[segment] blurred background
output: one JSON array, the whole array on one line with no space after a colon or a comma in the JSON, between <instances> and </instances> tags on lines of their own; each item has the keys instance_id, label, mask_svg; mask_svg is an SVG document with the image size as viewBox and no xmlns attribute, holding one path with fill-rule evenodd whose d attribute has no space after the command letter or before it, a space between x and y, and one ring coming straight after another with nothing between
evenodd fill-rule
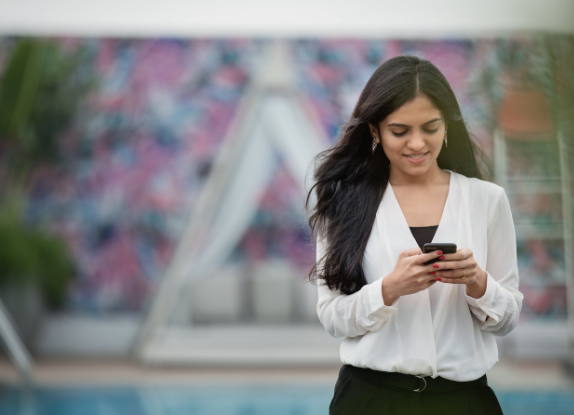
<instances>
[{"instance_id":1,"label":"blurred background","mask_svg":"<svg viewBox=\"0 0 574 415\"><path fill-rule=\"evenodd\" d=\"M358 0L351 2L314 0L281 2L215 0L210 2L167 0L160 4L149 1L0 0L0 282L2 353L0 357L0 414L326 414L340 365L337 339L331 338L318 321L315 310L316 288L303 280L316 255L303 206L315 155L335 142L368 78L383 61L400 54L414 54L430 60L445 74L457 96L467 123L489 158L493 181L503 186L509 197L516 226L523 309L517 330L498 341L500 361L487 375L507 414L574 414L574 3L567 0L401 1Z\"/></svg>"}]
</instances>

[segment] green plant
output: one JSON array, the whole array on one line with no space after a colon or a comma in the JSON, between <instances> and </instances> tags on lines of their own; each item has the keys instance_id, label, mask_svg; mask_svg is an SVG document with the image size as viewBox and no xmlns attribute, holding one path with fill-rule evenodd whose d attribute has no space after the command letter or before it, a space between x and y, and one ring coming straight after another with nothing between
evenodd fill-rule
<instances>
[{"instance_id":1,"label":"green plant","mask_svg":"<svg viewBox=\"0 0 574 415\"><path fill-rule=\"evenodd\" d=\"M31 283L38 284L48 305L54 308L60 307L64 301L68 283L74 275L74 268L66 245L61 239L48 235L41 231L25 227L21 223L2 220L0 224L0 240L7 241L0 250L0 285L11 283L25 285Z\"/></svg>"},{"instance_id":2,"label":"green plant","mask_svg":"<svg viewBox=\"0 0 574 415\"><path fill-rule=\"evenodd\" d=\"M71 51L64 51L55 41L34 39L17 39L10 45L11 53L0 79L0 173L2 192L0 203L0 239L3 243L0 252L0 283L34 282L40 285L44 296L51 306L62 305L70 278L74 275L70 254L64 242L25 222L24 218L30 179L35 169L42 165L63 166L64 160L60 153L60 140L73 121L81 104L95 84L87 63L88 55L86 48L77 48Z\"/></svg>"}]
</instances>

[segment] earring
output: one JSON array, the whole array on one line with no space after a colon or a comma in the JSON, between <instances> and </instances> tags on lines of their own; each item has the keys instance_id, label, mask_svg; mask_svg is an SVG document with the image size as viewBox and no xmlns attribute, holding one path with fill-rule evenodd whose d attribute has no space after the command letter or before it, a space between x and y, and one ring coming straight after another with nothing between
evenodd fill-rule
<instances>
[{"instance_id":1,"label":"earring","mask_svg":"<svg viewBox=\"0 0 574 415\"><path fill-rule=\"evenodd\" d=\"M445 146L448 147L447 135L446 131L444 137Z\"/></svg>"},{"instance_id":2,"label":"earring","mask_svg":"<svg viewBox=\"0 0 574 415\"><path fill-rule=\"evenodd\" d=\"M377 146L377 143L375 138L373 136L372 151L372 153L373 155Z\"/></svg>"}]
</instances>

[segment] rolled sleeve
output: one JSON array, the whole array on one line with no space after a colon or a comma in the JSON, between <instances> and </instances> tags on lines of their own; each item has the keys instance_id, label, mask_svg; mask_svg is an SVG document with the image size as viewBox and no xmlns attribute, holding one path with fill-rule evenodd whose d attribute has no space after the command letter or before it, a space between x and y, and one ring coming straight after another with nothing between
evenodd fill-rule
<instances>
[{"instance_id":1,"label":"rolled sleeve","mask_svg":"<svg viewBox=\"0 0 574 415\"><path fill-rule=\"evenodd\" d=\"M397 310L396 304L398 300L389 306L385 305L381 290L382 278L372 283L365 285L356 293L349 295L345 295L336 290L329 289L325 284L319 285L317 312L319 319L328 332L335 337L354 337L363 335L371 331L377 331Z\"/></svg>"},{"instance_id":2,"label":"rolled sleeve","mask_svg":"<svg viewBox=\"0 0 574 415\"><path fill-rule=\"evenodd\" d=\"M495 300L495 295L497 288L498 283L487 271L487 283L486 290L482 297L478 298L474 298L469 296L465 293L465 297L471 311L480 322L483 323L487 320L488 312L493 309L493 305Z\"/></svg>"},{"instance_id":3,"label":"rolled sleeve","mask_svg":"<svg viewBox=\"0 0 574 415\"><path fill-rule=\"evenodd\" d=\"M398 297L390 306L385 305L384 300L382 293L382 284L384 277L370 284L369 284L362 288L367 291L371 310L372 310L372 313L376 313L380 310L382 310L386 313L391 312L396 309L396 305L398 301Z\"/></svg>"},{"instance_id":4,"label":"rolled sleeve","mask_svg":"<svg viewBox=\"0 0 574 415\"><path fill-rule=\"evenodd\" d=\"M370 331L376 331L396 312L398 299L390 306L385 305L382 293L382 284L384 277L362 287L359 291L349 295L342 294L337 290L329 289L324 280L318 279L318 293L317 314L321 323L333 337L354 337L363 335ZM326 250L325 241L318 238L317 245L317 262L321 261Z\"/></svg>"}]
</instances>

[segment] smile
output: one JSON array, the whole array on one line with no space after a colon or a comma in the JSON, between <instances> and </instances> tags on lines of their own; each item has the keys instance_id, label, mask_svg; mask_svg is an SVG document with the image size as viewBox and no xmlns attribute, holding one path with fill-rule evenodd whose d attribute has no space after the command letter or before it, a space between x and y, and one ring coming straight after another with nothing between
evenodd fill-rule
<instances>
[{"instance_id":1,"label":"smile","mask_svg":"<svg viewBox=\"0 0 574 415\"><path fill-rule=\"evenodd\" d=\"M413 155L405 155L405 156L409 162L416 164L421 163L426 159L429 152L426 152L428 153Z\"/></svg>"}]
</instances>

